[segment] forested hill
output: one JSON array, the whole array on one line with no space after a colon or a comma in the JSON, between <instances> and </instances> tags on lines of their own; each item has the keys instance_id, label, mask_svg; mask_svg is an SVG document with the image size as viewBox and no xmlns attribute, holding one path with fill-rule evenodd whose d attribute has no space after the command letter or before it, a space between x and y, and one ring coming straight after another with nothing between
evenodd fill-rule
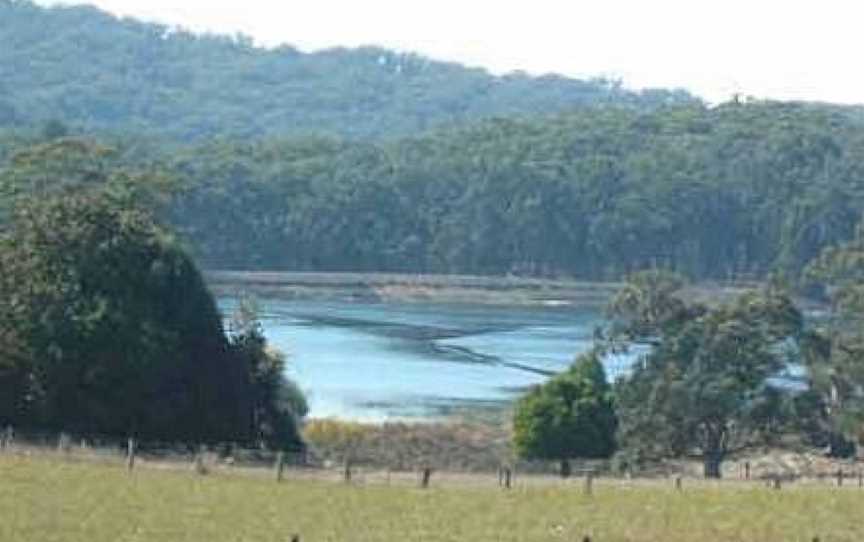
<instances>
[{"instance_id":1,"label":"forested hill","mask_svg":"<svg viewBox=\"0 0 864 542\"><path fill-rule=\"evenodd\" d=\"M663 265L699 278L760 276L778 270L796 274L825 247L851 238L864 210L864 114L859 107L737 100L712 108L681 91L630 92L611 82L517 75L496 78L483 71L378 49L334 50L307 55L287 47L271 50L254 47L247 39L197 35L157 25L118 19L90 7L42 8L26 0L0 0L0 224L20 194L71 187L110 167L138 168L143 160L155 162L175 182L171 193L141 195L167 203L159 209L204 266L211 268L551 275L609 279L641 267Z\"/></svg>"},{"instance_id":2,"label":"forested hill","mask_svg":"<svg viewBox=\"0 0 864 542\"><path fill-rule=\"evenodd\" d=\"M577 80L554 76L534 77L516 74L497 78L484 71L377 48L335 49L306 55L288 46L272 49L255 48L248 38L196 34L164 26L117 18L91 7L42 8L26 0L0 0L0 124L27 124L58 120L82 130L134 131L184 140L216 135L254 136L316 133L354 137L407 135L430 128L491 116L556 112L586 105L618 104L641 108L695 100L687 92L658 90L634 93L609 80Z\"/></svg>"},{"instance_id":3,"label":"forested hill","mask_svg":"<svg viewBox=\"0 0 864 542\"><path fill-rule=\"evenodd\" d=\"M123 146L120 157L71 139L49 140L9 161L2 154L29 142L0 144L0 183L7 183L6 195L69 186L108 168L104 163L127 164L153 159L178 182L163 215L184 238L202 265L209 268L549 275L613 279L638 268L665 265L696 278L754 277L781 270L795 275L826 247L851 239L864 209L864 127L859 108L772 102L731 102L717 107L675 106L644 113L625 108L587 108L557 116L520 120L498 119L395 141L359 141L310 137L243 142L227 140L186 147L161 146L157 154L143 154L140 145Z\"/></svg>"},{"instance_id":4,"label":"forested hill","mask_svg":"<svg viewBox=\"0 0 864 542\"><path fill-rule=\"evenodd\" d=\"M719 107L681 106L644 114L624 109L590 109L545 119L487 121L474 126L391 143L350 143L310 139L254 144L216 144L174 157L174 168L187 174L189 190L175 202L172 221L195 245L199 257L209 267L395 271L492 274L567 275L589 278L616 278L629 271L659 264L702 278L756 276L780 269L796 273L825 247L850 238L864 208L864 127L855 108L759 102L723 105Z\"/></svg>"}]
</instances>

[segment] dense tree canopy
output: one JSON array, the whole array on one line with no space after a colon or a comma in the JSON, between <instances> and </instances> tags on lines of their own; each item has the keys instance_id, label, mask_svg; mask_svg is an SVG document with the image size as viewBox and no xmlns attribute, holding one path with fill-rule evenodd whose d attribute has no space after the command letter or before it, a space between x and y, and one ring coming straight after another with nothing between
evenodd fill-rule
<instances>
[{"instance_id":1,"label":"dense tree canopy","mask_svg":"<svg viewBox=\"0 0 864 542\"><path fill-rule=\"evenodd\" d=\"M678 107L647 114L623 110L585 111L537 120L499 120L386 144L352 143L317 138L252 144L219 143L175 155L172 168L187 177L186 190L175 202L171 219L206 267L397 271L452 273L556 275L614 279L632 270L653 266L672 268L695 278L759 277L779 268L795 274L826 245L849 239L863 209L864 125L846 110L796 104L750 103L712 108Z\"/></svg>"},{"instance_id":2,"label":"dense tree canopy","mask_svg":"<svg viewBox=\"0 0 864 542\"><path fill-rule=\"evenodd\" d=\"M356 137L391 137L494 115L531 114L613 103L634 107L652 107L671 102L692 102L696 99L682 91L628 91L615 82L601 79L582 81L556 76L534 77L519 73L496 78L485 71L377 48L337 49L307 54L288 46L271 49L256 48L246 36L197 35L182 29L117 18L90 6L43 8L27 0L0 0L0 126L30 124L56 119L88 131L131 131L182 140L228 134L238 137L318 133Z\"/></svg>"},{"instance_id":3,"label":"dense tree canopy","mask_svg":"<svg viewBox=\"0 0 864 542\"><path fill-rule=\"evenodd\" d=\"M0 421L17 425L95 434L193 442L221 440L250 441L262 438L275 446L297 442L296 420L280 414L286 409L278 406L282 363L271 363L270 370L253 354L240 333L229 341L223 330L221 316L194 263L152 220L148 213L103 190L80 190L18 202L14 219L0 238L0 407Z\"/></svg>"},{"instance_id":4,"label":"dense tree canopy","mask_svg":"<svg viewBox=\"0 0 864 542\"><path fill-rule=\"evenodd\" d=\"M561 475L567 477L570 473L570 458L607 458L615 451L615 435L617 423L611 392L603 366L596 352L589 352L580 356L568 370L533 388L517 402L514 417L514 447L519 457L561 461Z\"/></svg>"},{"instance_id":5,"label":"dense tree canopy","mask_svg":"<svg viewBox=\"0 0 864 542\"><path fill-rule=\"evenodd\" d=\"M793 277L826 246L849 240L864 207L864 124L851 108L801 104L747 102L708 108L697 106L672 107L648 113L619 109L587 110L531 120L494 120L391 142L362 142L310 137L242 143L226 140L187 148L122 139L101 144L114 151L76 151L53 169L64 168L70 173L58 178L50 170L43 176L58 185L81 181L75 171L99 171L81 164L130 163L137 169L165 171L165 189L128 181L126 186L164 193L164 218L175 228L202 265L209 268L557 275L613 280L630 271L655 265L673 269L695 278L757 278L779 269ZM0 141L0 180L10 178L9 170L44 170L57 159L58 149L74 147L76 137L46 140L39 133Z\"/></svg>"},{"instance_id":6,"label":"dense tree canopy","mask_svg":"<svg viewBox=\"0 0 864 542\"><path fill-rule=\"evenodd\" d=\"M234 382L243 383L242 367L231 364L219 314L193 263L166 240L143 213L117 207L104 198L66 196L20 207L11 231L3 238L0 295L4 301L0 329L14 341L16 356L11 365L15 373L27 383L12 390L19 407L15 413L3 412L22 424L32 419L42 426L93 433L124 434L169 437L192 432L200 437L227 436L242 426L241 391Z\"/></svg>"}]
</instances>

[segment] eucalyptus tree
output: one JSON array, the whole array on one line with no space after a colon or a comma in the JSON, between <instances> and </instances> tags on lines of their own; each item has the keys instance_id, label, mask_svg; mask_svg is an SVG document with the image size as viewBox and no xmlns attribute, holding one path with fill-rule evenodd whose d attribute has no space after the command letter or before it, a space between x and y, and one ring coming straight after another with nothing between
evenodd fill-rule
<instances>
[{"instance_id":1,"label":"eucalyptus tree","mask_svg":"<svg viewBox=\"0 0 864 542\"><path fill-rule=\"evenodd\" d=\"M836 246L828 247L808 265L805 281L824 287L830 303L830 311L826 318L816 320L810 331L802 357L808 371L811 388L821 394L821 405L831 453L835 455L847 455L854 451L854 445L864 439L864 225L859 225L852 240Z\"/></svg>"},{"instance_id":2,"label":"eucalyptus tree","mask_svg":"<svg viewBox=\"0 0 864 542\"><path fill-rule=\"evenodd\" d=\"M674 296L673 282L649 275L650 281L639 276L612 305L613 313L625 320L624 337L632 342L648 338L651 347L635 364L631 372L616 384L616 396L620 425L619 438L626 455L643 460L696 455L703 460L705 477L720 477L723 462L729 454L760 443L782 428L782 399L769 380L784 369L803 330L803 316L788 297L778 291L750 292L719 306L686 306Z\"/></svg>"}]
</instances>

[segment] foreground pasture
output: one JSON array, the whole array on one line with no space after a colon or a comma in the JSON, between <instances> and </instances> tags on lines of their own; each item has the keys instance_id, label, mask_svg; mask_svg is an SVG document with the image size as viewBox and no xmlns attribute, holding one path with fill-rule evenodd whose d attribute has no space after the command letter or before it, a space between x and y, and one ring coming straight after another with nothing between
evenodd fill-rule
<instances>
[{"instance_id":1,"label":"foreground pasture","mask_svg":"<svg viewBox=\"0 0 864 542\"><path fill-rule=\"evenodd\" d=\"M0 541L118 542L123 541L289 541L295 532L305 541L363 542L368 541L581 541L588 534L594 542L632 541L671 542L808 541L817 536L823 542L864 540L864 491L855 487L787 486L779 492L755 483L704 484L686 480L684 490L678 493L668 482L597 482L592 497L584 494L579 483L519 485L508 493L485 484L445 483L427 490L407 486L376 484L348 486L325 480L287 480L280 484L263 477L220 473L202 477L186 471L142 468L130 475L119 466L64 462L51 458L0 457Z\"/></svg>"}]
</instances>

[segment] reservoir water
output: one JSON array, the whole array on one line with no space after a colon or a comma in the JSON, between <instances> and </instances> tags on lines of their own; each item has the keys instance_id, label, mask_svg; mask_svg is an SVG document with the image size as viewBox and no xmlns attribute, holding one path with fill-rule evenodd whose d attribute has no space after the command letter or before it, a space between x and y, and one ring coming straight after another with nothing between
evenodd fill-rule
<instances>
[{"instance_id":1,"label":"reservoir water","mask_svg":"<svg viewBox=\"0 0 864 542\"><path fill-rule=\"evenodd\" d=\"M564 307L512 307L401 303L303 301L257 299L265 332L270 343L289 355L288 374L307 393L311 417L332 417L368 421L395 419L425 419L445 416L466 407L472 409L500 406L512 400L528 386L543 381L551 374L566 368L578 353L590 348L594 329L601 316L596 311ZM606 365L612 376L626 365L626 360L609 360ZM225 297L219 303L228 315L237 301Z\"/></svg>"}]
</instances>

